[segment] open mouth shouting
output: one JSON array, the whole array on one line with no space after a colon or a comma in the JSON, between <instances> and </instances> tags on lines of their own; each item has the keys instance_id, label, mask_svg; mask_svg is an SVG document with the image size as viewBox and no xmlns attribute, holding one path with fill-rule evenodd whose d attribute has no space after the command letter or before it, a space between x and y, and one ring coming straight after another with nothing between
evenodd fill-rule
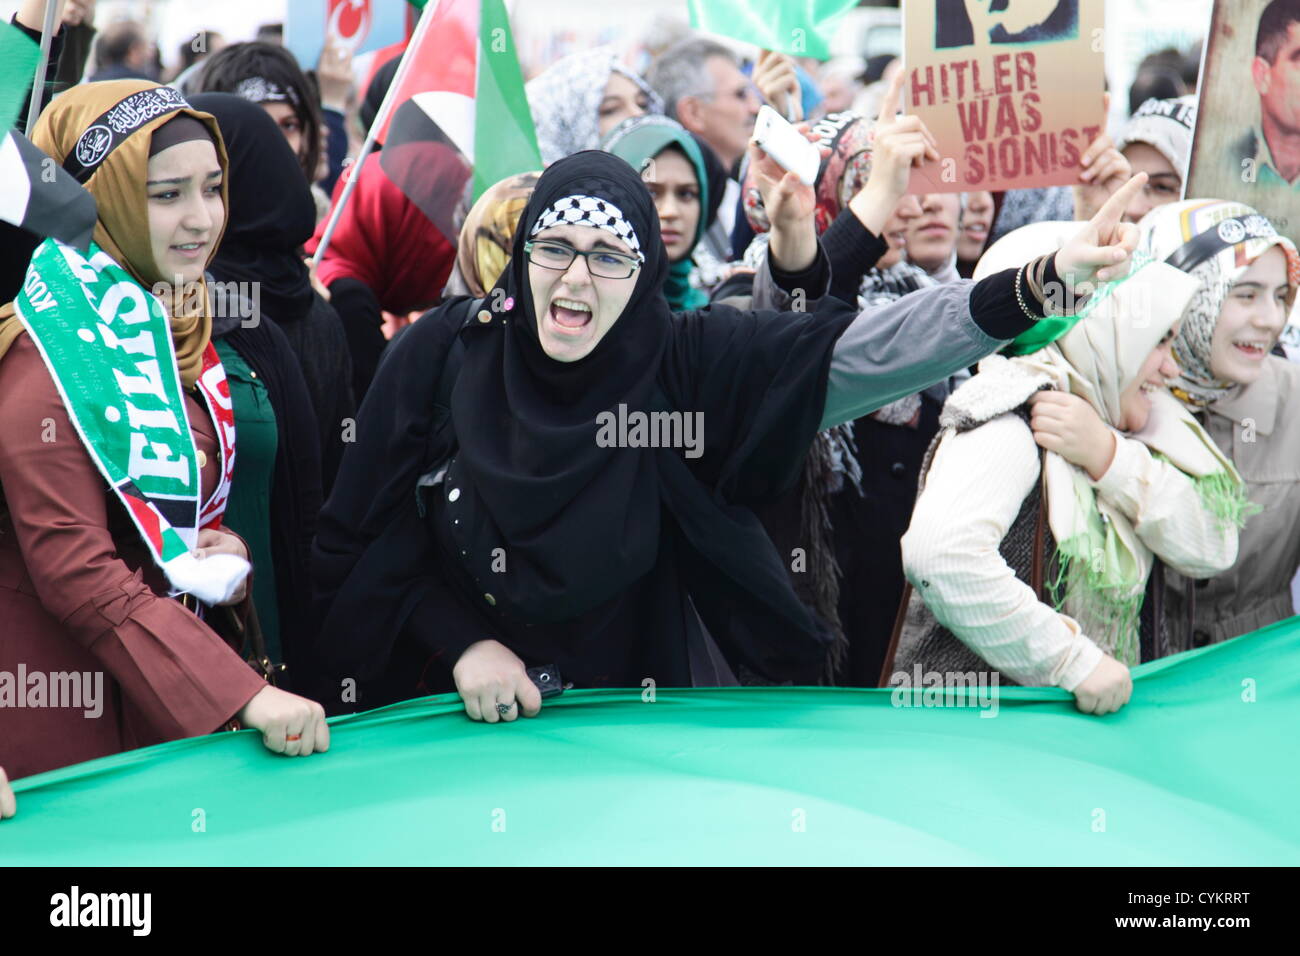
<instances>
[{"instance_id":1,"label":"open mouth shouting","mask_svg":"<svg viewBox=\"0 0 1300 956\"><path fill-rule=\"evenodd\" d=\"M559 335L576 336L583 334L591 324L593 316L591 306L579 300L557 296L552 299L548 312L548 319L552 331Z\"/></svg>"}]
</instances>

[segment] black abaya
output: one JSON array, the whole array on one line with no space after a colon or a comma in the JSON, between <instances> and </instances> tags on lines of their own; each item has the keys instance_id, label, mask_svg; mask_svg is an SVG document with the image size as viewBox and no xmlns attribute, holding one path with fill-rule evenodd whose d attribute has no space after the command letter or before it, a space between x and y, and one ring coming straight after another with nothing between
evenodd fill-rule
<instances>
[{"instance_id":1,"label":"black abaya","mask_svg":"<svg viewBox=\"0 0 1300 956\"><path fill-rule=\"evenodd\" d=\"M729 660L774 680L814 681L825 665L827 638L791 590L782 563L751 510L792 485L822 416L833 343L856 315L855 308L828 298L825 311L777 316L725 308L672 315L661 293L667 265L654 208L634 169L606 153L583 152L552 165L540 180L517 231L513 260L499 284L510 311L470 314L467 300L455 300L427 313L389 349L359 414L356 444L348 450L317 532L314 573L325 622L319 651L339 672L371 677L383 672L404 639L451 663L469 644L491 636L530 663L558 664L566 679L582 685L689 684L689 649L701 632L692 604ZM578 194L615 205L635 229L646 257L629 305L590 355L567 365L548 359L537 340L523 242L544 211ZM598 414L622 404L632 411L670 410L703 414L703 454L688 459L681 448L602 448L596 440ZM436 405L455 337L465 344L449 409ZM424 475L423 510L415 490Z\"/></svg>"}]
</instances>

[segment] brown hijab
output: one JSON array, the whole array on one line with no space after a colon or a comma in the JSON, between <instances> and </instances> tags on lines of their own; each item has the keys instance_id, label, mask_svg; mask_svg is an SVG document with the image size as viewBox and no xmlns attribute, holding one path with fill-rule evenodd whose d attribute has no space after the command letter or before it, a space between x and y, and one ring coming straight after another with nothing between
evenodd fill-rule
<instances>
[{"instance_id":1,"label":"brown hijab","mask_svg":"<svg viewBox=\"0 0 1300 956\"><path fill-rule=\"evenodd\" d=\"M223 174L229 164L217 121L209 114L188 108L165 112L139 125L107 155L84 183L97 202L98 218L92 239L148 290L165 278L152 258L146 186L152 132L178 116L190 116L203 124L213 140ZM62 164L83 135L104 113L134 94L160 86L144 80L120 80L77 85L55 99L42 114L30 138L35 145ZM167 307L183 386L191 389L201 372L202 356L210 338L212 314L205 280L199 281L197 295L192 284L189 289L174 289ZM0 358L23 330L11 303L0 307ZM222 202L229 209L227 178L223 175ZM205 267L212 261L221 240L218 233Z\"/></svg>"}]
</instances>

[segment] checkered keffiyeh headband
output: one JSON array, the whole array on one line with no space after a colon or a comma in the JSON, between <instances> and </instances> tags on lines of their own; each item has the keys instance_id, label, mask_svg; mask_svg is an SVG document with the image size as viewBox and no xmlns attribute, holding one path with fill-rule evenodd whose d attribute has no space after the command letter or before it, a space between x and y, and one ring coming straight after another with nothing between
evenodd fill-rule
<instances>
[{"instance_id":1,"label":"checkered keffiyeh headband","mask_svg":"<svg viewBox=\"0 0 1300 956\"><path fill-rule=\"evenodd\" d=\"M641 263L645 263L645 258L635 231L620 209L612 201L585 195L570 195L555 202L539 217L530 231L530 238L544 230L559 225L581 225L599 228L624 241Z\"/></svg>"}]
</instances>

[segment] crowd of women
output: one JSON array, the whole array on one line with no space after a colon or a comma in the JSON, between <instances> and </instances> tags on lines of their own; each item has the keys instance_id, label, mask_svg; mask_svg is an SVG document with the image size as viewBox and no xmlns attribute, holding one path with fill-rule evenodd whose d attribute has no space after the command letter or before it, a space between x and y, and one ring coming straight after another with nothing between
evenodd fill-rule
<instances>
[{"instance_id":1,"label":"crowd of women","mask_svg":"<svg viewBox=\"0 0 1300 956\"><path fill-rule=\"evenodd\" d=\"M1293 614L1290 585L1300 558L1300 374L1277 346L1300 280L1300 255L1259 210L1209 197L1180 201L1195 102L1144 104L1119 134L1092 143L1072 191L908 195L910 170L939 154L923 122L898 113L901 70L871 90L877 110L819 112L816 87L791 58L764 53L747 79L728 48L689 36L658 55L643 77L603 48L562 59L526 85L544 166L462 199L458 242L448 242L369 157L340 177L347 135L322 116L320 88L279 45L233 44L186 73L178 96L145 79L79 83L53 97L27 135L59 164L74 156L99 209L90 253L7 231L0 326L0 674L105 674L102 717L63 706L0 707L0 766L17 777L152 743L238 727L257 729L270 751L298 757L329 749L327 715L456 690L469 718L497 724L540 713L543 697L562 687L800 684L888 686L898 673L996 671L1003 682L1063 687L1091 715L1125 706L1134 664L1235 637ZM760 96L800 116L823 161L810 187L747 142ZM598 438L598 423L618 412L689 416L703 426L698 447ZM83 133L125 100L155 104L97 157L77 152ZM312 190L339 195L350 176L358 182L318 270L307 265L324 225ZM357 96L361 124L373 122L396 61ZM48 286L55 306L36 311L19 279L27 269ZM128 448L99 423L120 423L123 407L134 430ZM1073 213L1045 222L1037 211L1064 196ZM15 809L0 772L0 817ZM104 290L132 304L115 318ZM208 292L247 289L253 303Z\"/></svg>"}]
</instances>

